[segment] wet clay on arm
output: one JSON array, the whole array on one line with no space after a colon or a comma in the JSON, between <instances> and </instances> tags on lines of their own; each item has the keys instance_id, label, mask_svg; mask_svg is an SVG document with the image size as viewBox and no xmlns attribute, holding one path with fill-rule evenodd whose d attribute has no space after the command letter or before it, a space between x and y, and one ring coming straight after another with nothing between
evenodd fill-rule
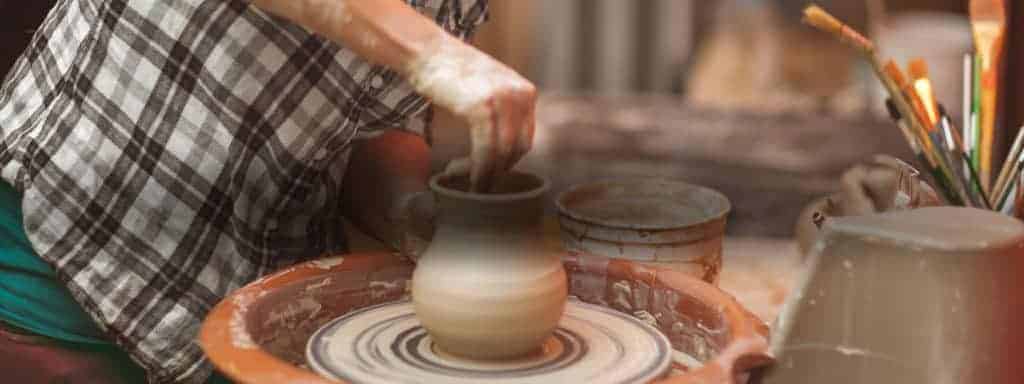
<instances>
[{"instance_id":1,"label":"wet clay on arm","mask_svg":"<svg viewBox=\"0 0 1024 384\"><path fill-rule=\"evenodd\" d=\"M446 172L469 173L475 191L488 191L494 179L511 167L530 149L534 128L534 106L536 99L536 89L529 81L497 61L447 33L433 22L399 0L253 0L252 4L273 14L286 18L344 46L370 61L391 68L407 79L419 93L430 99L434 104L449 110L470 124L472 144L470 158L453 161Z\"/></svg>"}]
</instances>

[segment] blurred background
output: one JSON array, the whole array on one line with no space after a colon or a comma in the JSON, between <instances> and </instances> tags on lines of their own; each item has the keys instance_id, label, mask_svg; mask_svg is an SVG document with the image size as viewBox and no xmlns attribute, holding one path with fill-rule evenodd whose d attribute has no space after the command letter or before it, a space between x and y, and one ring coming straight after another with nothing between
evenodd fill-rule
<instances>
[{"instance_id":1,"label":"blurred background","mask_svg":"<svg viewBox=\"0 0 1024 384\"><path fill-rule=\"evenodd\" d=\"M902 137L885 113L883 90L864 60L832 37L804 25L799 20L807 0L491 0L491 20L478 32L477 45L526 75L543 90L535 148L522 166L550 175L557 190L587 180L634 176L663 176L711 186L724 192L735 205L729 226L730 235L788 237L804 203L836 190L841 172L879 152L912 159ZM816 3L875 40L882 57L893 57L902 67L913 57L926 59L937 97L959 123L963 96L962 66L964 54L974 49L965 0L821 0ZM1002 124L1004 135L1018 126L1019 122Z\"/></svg>"},{"instance_id":2,"label":"blurred background","mask_svg":"<svg viewBox=\"0 0 1024 384\"><path fill-rule=\"evenodd\" d=\"M799 23L802 0L491 0L490 19L475 36L477 45L533 80L542 91L535 148L520 166L552 177L556 193L570 184L602 178L634 176L664 176L706 185L723 191L732 200L734 211L729 228L731 234L778 237L791 236L793 222L805 202L836 190L841 171L879 152L911 158L900 134L882 113L881 89L863 61L832 38ZM961 69L963 54L973 50L965 0L821 0L818 4L876 40L882 54L903 64L913 56L927 59L937 95L959 122L962 92ZM5 74L54 0L0 1L0 72ZM1011 72L1004 88L1003 137L1020 123L1022 79ZM451 130L442 130L436 146L439 160L465 150L466 139ZM1020 39L1011 32L1008 69L1021 66ZM1011 28L1018 28L1022 9L1012 9Z\"/></svg>"},{"instance_id":3,"label":"blurred background","mask_svg":"<svg viewBox=\"0 0 1024 384\"><path fill-rule=\"evenodd\" d=\"M670 93L684 97L689 103L712 107L821 112L848 114L862 113L878 88L858 58L835 40L798 22L805 0L628 0L492 0L491 20L480 31L477 41L481 47L526 75L547 91L617 94L644 92ZM961 54L970 51L972 43L964 0L824 0L816 3L878 41L884 54L904 63L909 56L922 56L942 75L956 76L947 81L935 81L945 86L938 92L951 103L959 100Z\"/></svg>"}]
</instances>

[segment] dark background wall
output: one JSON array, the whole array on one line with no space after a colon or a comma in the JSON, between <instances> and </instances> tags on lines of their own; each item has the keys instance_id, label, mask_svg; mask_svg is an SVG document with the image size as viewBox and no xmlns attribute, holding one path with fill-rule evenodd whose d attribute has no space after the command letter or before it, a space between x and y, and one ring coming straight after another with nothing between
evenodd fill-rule
<instances>
[{"instance_id":1,"label":"dark background wall","mask_svg":"<svg viewBox=\"0 0 1024 384\"><path fill-rule=\"evenodd\" d=\"M55 4L56 0L0 0L0 75L5 76L12 65L28 43L35 29L42 20L49 9Z\"/></svg>"}]
</instances>

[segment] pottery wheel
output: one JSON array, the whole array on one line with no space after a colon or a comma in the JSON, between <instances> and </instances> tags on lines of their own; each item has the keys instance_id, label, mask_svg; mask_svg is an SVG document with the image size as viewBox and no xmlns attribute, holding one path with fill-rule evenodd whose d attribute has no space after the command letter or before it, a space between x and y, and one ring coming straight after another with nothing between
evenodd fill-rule
<instances>
[{"instance_id":1,"label":"pottery wheel","mask_svg":"<svg viewBox=\"0 0 1024 384\"><path fill-rule=\"evenodd\" d=\"M665 374L669 367L672 349L666 337L651 326L635 318L607 308L570 299L557 329L536 354L513 360L491 361L476 361L453 356L438 349L417 320L411 300L404 300L366 308L332 320L312 335L307 345L307 359L310 367L323 376L355 383L413 383L434 382L457 383L559 383L576 382L592 384L648 382Z\"/></svg>"}]
</instances>

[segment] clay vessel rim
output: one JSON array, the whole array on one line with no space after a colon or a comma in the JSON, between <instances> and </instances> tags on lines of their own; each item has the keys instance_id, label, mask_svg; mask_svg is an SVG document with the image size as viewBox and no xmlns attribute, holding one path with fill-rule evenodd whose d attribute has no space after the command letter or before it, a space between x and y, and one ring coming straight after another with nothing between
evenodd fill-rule
<instances>
[{"instance_id":1,"label":"clay vessel rim","mask_svg":"<svg viewBox=\"0 0 1024 384\"><path fill-rule=\"evenodd\" d=\"M953 255L964 252L991 252L997 250L1020 248L1024 245L1014 234L1019 233L1024 224L1014 218L987 210L965 207L938 206L936 207L923 207L912 210L884 212L872 215L848 216L840 216L826 222L822 229L821 241L826 237L852 235L867 237L878 243L896 247L908 247L945 255ZM973 223L961 221L935 222L928 228L935 233L924 231L913 222L908 222L911 226L902 228L894 224L900 221L912 220L930 212L943 213L946 217L967 220L971 217L988 216L999 219L1002 223L988 223L984 226L978 226ZM955 240L966 231L965 227L985 230L987 238L966 242Z\"/></svg>"},{"instance_id":2,"label":"clay vessel rim","mask_svg":"<svg viewBox=\"0 0 1024 384\"><path fill-rule=\"evenodd\" d=\"M443 181L462 176L456 176L445 174L438 174L431 177L429 181L429 186L431 191L438 195L463 200L467 200L485 202L504 202L528 200L537 198L543 196L550 188L550 182L547 178L531 173L516 171L512 171L507 173L504 177L515 177L532 178L538 186L521 192L501 193L480 193L463 191L458 189L448 187L441 184Z\"/></svg>"},{"instance_id":3,"label":"clay vessel rim","mask_svg":"<svg viewBox=\"0 0 1024 384\"><path fill-rule=\"evenodd\" d=\"M722 193L712 188L673 179L657 177L632 177L608 179L574 185L559 194L554 202L559 215L584 223L614 229L656 231L670 231L689 228L701 227L707 224L723 220L732 209L731 201ZM575 209L566 201L575 194L587 189L607 187L618 185L629 187L648 183L653 183L691 189L713 198L720 203L721 208L709 214L704 214L699 219L683 220L670 224L651 224L640 222L629 222L619 219L605 219L597 218Z\"/></svg>"}]
</instances>

